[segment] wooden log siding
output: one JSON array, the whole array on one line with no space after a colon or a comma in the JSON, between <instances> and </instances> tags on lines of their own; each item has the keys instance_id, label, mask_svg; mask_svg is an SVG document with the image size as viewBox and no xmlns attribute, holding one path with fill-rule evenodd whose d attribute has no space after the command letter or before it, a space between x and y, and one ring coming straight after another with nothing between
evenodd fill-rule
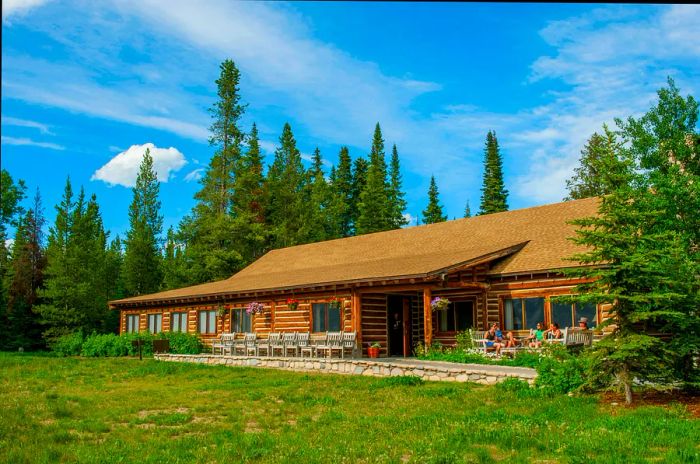
<instances>
[{"instance_id":1,"label":"wooden log siding","mask_svg":"<svg viewBox=\"0 0 700 464\"><path fill-rule=\"evenodd\" d=\"M285 299L285 302L279 302L275 303L275 321L274 330L278 332L303 332L311 330L310 324L311 320L311 302L300 301L296 310L290 310Z\"/></svg>"},{"instance_id":2,"label":"wooden log siding","mask_svg":"<svg viewBox=\"0 0 700 464\"><path fill-rule=\"evenodd\" d=\"M361 326L363 346L362 347L363 353L366 353L367 345L377 342L381 345L380 352L385 356L388 348L387 317L387 299L386 294L375 294L367 293L361 295Z\"/></svg>"}]
</instances>

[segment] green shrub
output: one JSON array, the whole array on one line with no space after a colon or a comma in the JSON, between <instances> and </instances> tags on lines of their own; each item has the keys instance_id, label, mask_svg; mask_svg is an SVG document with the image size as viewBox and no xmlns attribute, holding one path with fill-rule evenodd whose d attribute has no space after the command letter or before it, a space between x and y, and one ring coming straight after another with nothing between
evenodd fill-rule
<instances>
[{"instance_id":1,"label":"green shrub","mask_svg":"<svg viewBox=\"0 0 700 464\"><path fill-rule=\"evenodd\" d=\"M389 377L382 379L379 383L384 386L414 386L421 385L425 382L422 378L414 375L403 375L401 376L397 376Z\"/></svg>"},{"instance_id":2,"label":"green shrub","mask_svg":"<svg viewBox=\"0 0 700 464\"><path fill-rule=\"evenodd\" d=\"M473 337L473 329L469 329L466 331L456 333L456 349L460 351L468 350L475 348L475 345Z\"/></svg>"},{"instance_id":3,"label":"green shrub","mask_svg":"<svg viewBox=\"0 0 700 464\"><path fill-rule=\"evenodd\" d=\"M170 353L179 354L198 354L202 352L203 345L198 335L178 332L166 332L159 335L168 339L170 343Z\"/></svg>"},{"instance_id":4,"label":"green shrub","mask_svg":"<svg viewBox=\"0 0 700 464\"><path fill-rule=\"evenodd\" d=\"M511 392L519 392L525 390L529 390L530 386L527 382L521 379L513 377L510 377L499 383L496 385L496 389Z\"/></svg>"},{"instance_id":5,"label":"green shrub","mask_svg":"<svg viewBox=\"0 0 700 464\"><path fill-rule=\"evenodd\" d=\"M84 339L82 332L76 332L74 333L62 336L56 339L51 343L50 347L53 352L61 356L75 356L80 355Z\"/></svg>"},{"instance_id":6,"label":"green shrub","mask_svg":"<svg viewBox=\"0 0 700 464\"><path fill-rule=\"evenodd\" d=\"M537 367L538 375L536 381L537 386L559 393L568 393L581 388L585 383L587 370L589 369L590 361L586 351L576 354L569 352L565 346L552 344L544 346L544 355Z\"/></svg>"},{"instance_id":7,"label":"green shrub","mask_svg":"<svg viewBox=\"0 0 700 464\"><path fill-rule=\"evenodd\" d=\"M86 338L81 351L81 355L87 357L113 357L126 356L129 352L127 345L126 340L115 334L96 334L94 333Z\"/></svg>"}]
</instances>

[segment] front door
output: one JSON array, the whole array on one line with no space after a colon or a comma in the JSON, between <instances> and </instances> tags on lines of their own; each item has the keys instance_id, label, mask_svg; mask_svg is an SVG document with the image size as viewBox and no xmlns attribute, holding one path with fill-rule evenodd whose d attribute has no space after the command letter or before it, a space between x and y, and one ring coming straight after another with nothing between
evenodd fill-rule
<instances>
[{"instance_id":1,"label":"front door","mask_svg":"<svg viewBox=\"0 0 700 464\"><path fill-rule=\"evenodd\" d=\"M390 294L387 298L387 328L389 344L389 356L406 356L410 355L410 298Z\"/></svg>"}]
</instances>

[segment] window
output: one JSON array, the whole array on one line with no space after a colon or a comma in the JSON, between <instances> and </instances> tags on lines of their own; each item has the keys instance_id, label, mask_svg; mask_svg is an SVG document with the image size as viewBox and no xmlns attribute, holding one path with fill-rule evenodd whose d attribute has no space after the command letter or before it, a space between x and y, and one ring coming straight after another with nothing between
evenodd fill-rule
<instances>
[{"instance_id":1,"label":"window","mask_svg":"<svg viewBox=\"0 0 700 464\"><path fill-rule=\"evenodd\" d=\"M505 329L510 330L535 329L538 322L544 323L544 298L541 297L537 298L510 298L504 300L504 309Z\"/></svg>"},{"instance_id":2,"label":"window","mask_svg":"<svg viewBox=\"0 0 700 464\"><path fill-rule=\"evenodd\" d=\"M464 331L474 326L473 309L473 301L457 301L451 303L445 311L436 311L437 315L438 330L441 332Z\"/></svg>"},{"instance_id":3,"label":"window","mask_svg":"<svg viewBox=\"0 0 700 464\"><path fill-rule=\"evenodd\" d=\"M188 316L187 312L172 312L170 320L170 328L171 332L188 332L187 322Z\"/></svg>"},{"instance_id":4,"label":"window","mask_svg":"<svg viewBox=\"0 0 700 464\"><path fill-rule=\"evenodd\" d=\"M199 311L198 316L198 321L199 333L204 334L216 334L216 320L217 310L208 310L206 311Z\"/></svg>"},{"instance_id":5,"label":"window","mask_svg":"<svg viewBox=\"0 0 700 464\"><path fill-rule=\"evenodd\" d=\"M232 311L233 317L232 326L231 331L240 333L245 332L251 332L251 319L251 315L247 313L245 309L235 309Z\"/></svg>"},{"instance_id":6,"label":"window","mask_svg":"<svg viewBox=\"0 0 700 464\"><path fill-rule=\"evenodd\" d=\"M559 324L560 327L578 327L578 322L580 318L585 317L588 319L588 328L594 328L597 324L597 309L595 304L589 303L570 303L558 302L552 299L551 303L552 315L552 322Z\"/></svg>"},{"instance_id":7,"label":"window","mask_svg":"<svg viewBox=\"0 0 700 464\"><path fill-rule=\"evenodd\" d=\"M162 332L162 314L148 314L148 328L150 333L154 334Z\"/></svg>"},{"instance_id":8,"label":"window","mask_svg":"<svg viewBox=\"0 0 700 464\"><path fill-rule=\"evenodd\" d=\"M139 330L139 315L137 314L130 314L126 315L126 332L129 333L137 333Z\"/></svg>"},{"instance_id":9,"label":"window","mask_svg":"<svg viewBox=\"0 0 700 464\"><path fill-rule=\"evenodd\" d=\"M313 332L334 331L341 331L341 315L340 308L337 307L331 308L328 303L312 303L313 323Z\"/></svg>"}]
</instances>

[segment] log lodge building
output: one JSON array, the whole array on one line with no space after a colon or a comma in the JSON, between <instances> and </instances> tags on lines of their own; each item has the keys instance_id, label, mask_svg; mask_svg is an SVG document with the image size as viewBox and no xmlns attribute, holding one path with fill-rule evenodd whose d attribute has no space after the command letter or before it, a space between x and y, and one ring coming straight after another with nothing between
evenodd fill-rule
<instances>
[{"instance_id":1,"label":"log lodge building","mask_svg":"<svg viewBox=\"0 0 700 464\"><path fill-rule=\"evenodd\" d=\"M199 334L206 343L227 332L254 332L263 337L270 332L298 331L316 333L330 331L356 331L359 344L365 352L369 343L380 343L383 355L411 356L417 343L437 341L445 345L454 344L456 333L472 327L483 329L497 321L503 329L527 331L539 322L557 322L561 327L574 326L579 317L588 317L590 327L597 325L602 316L600 307L551 301L552 296L570 294L581 281L563 276L562 269L576 264L565 259L583 250L571 241L575 228L568 221L597 214L598 199L590 198L414 227L290 247L271 251L229 279L112 301L109 307L120 310L120 332L151 331L180 331ZM436 296L447 297L451 303L446 311L431 311L430 300ZM264 304L262 314L247 315L245 306L253 301ZM291 298L299 300L296 309L289 308L286 301ZM334 296L341 301L340 306L328 303Z\"/></svg>"}]
</instances>

